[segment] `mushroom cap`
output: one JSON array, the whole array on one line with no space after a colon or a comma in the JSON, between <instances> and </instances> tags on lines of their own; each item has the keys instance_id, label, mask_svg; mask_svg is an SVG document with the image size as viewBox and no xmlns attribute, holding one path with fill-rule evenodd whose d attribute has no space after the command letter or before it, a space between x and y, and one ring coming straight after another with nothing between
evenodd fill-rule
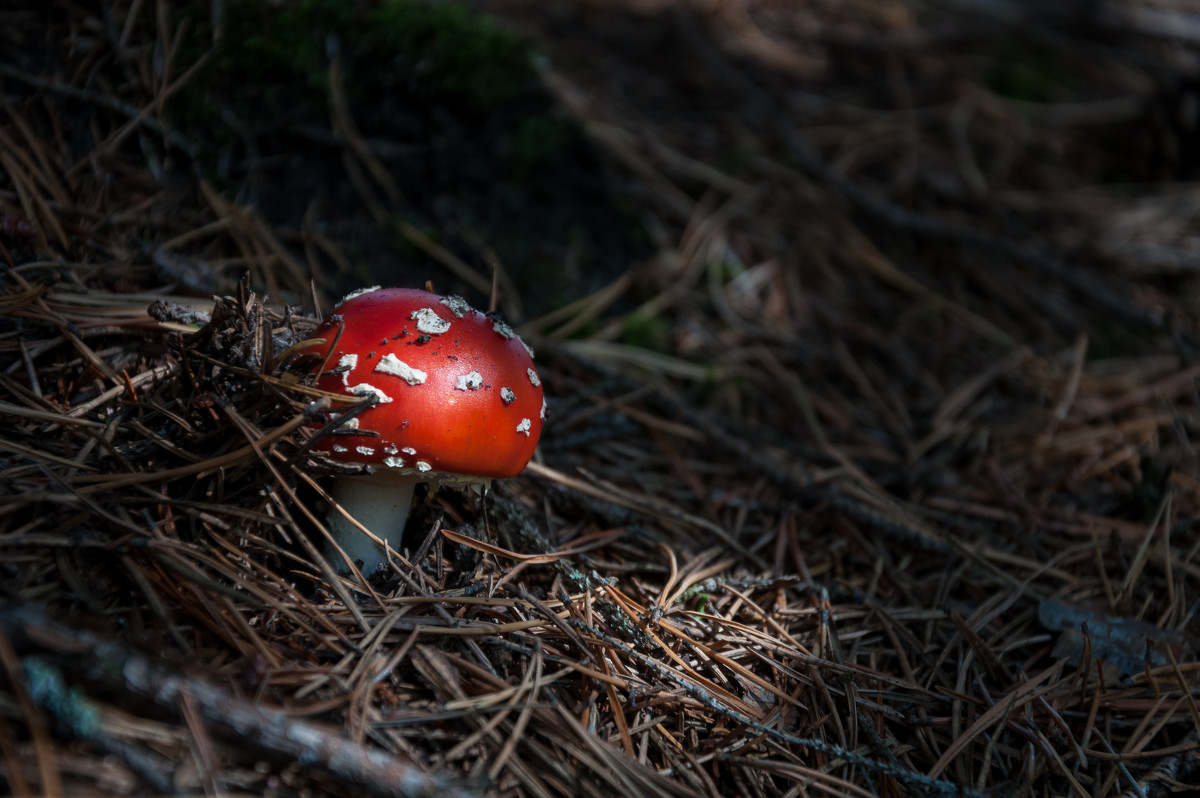
<instances>
[{"instance_id":1,"label":"mushroom cap","mask_svg":"<svg viewBox=\"0 0 1200 798\"><path fill-rule=\"evenodd\" d=\"M502 478L518 474L532 457L540 436L544 414L543 391L528 348L497 315L480 313L459 296L444 297L418 289L370 289L354 292L338 303L310 338L325 338L327 343L310 350L326 363L315 384L322 390L356 396L375 396L378 402L351 420L363 434L335 434L324 437L316 448L335 460L373 464L394 472L419 474L429 478Z\"/></svg>"}]
</instances>

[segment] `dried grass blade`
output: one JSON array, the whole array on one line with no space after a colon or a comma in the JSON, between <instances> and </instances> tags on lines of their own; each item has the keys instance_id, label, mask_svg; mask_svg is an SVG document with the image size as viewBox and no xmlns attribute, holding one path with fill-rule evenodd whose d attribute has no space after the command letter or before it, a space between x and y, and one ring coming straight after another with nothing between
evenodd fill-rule
<instances>
[{"instance_id":1,"label":"dried grass blade","mask_svg":"<svg viewBox=\"0 0 1200 798\"><path fill-rule=\"evenodd\" d=\"M936 779L980 734L1027 702L1040 697L1060 687L1057 680L1063 669L1064 662L1060 661L1029 681L1015 688L1007 695L996 700L990 708L979 716L967 729L952 742L926 774L929 778ZM1048 680L1052 683L1044 687L1040 686Z\"/></svg>"},{"instance_id":2,"label":"dried grass blade","mask_svg":"<svg viewBox=\"0 0 1200 798\"><path fill-rule=\"evenodd\" d=\"M625 535L625 530L621 528L600 531L580 537L568 548L542 554L525 554L511 551L502 547L444 528L439 531L443 536L455 543L489 554L530 564L538 564L554 562L584 552L603 547Z\"/></svg>"}]
</instances>

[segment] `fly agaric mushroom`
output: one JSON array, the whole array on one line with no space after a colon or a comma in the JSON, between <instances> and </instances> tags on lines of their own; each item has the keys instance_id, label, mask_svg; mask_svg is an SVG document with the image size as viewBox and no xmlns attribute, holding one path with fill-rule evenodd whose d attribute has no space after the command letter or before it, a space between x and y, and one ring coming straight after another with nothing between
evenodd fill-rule
<instances>
[{"instance_id":1,"label":"fly agaric mushroom","mask_svg":"<svg viewBox=\"0 0 1200 798\"><path fill-rule=\"evenodd\" d=\"M532 352L497 315L480 313L459 296L442 297L424 290L372 288L352 293L343 299L310 337L327 341L311 350L325 363L314 384L325 391L375 399L373 404L349 420L342 429L321 439L315 448L335 461L369 464L368 474L338 477L331 495L346 512L390 546L397 547L407 518L415 485L421 482L477 484L518 474L530 460L538 443L545 411L541 382L533 366ZM362 560L364 574L373 573L384 560L383 549L336 511L327 523L334 539L351 561Z\"/></svg>"}]
</instances>

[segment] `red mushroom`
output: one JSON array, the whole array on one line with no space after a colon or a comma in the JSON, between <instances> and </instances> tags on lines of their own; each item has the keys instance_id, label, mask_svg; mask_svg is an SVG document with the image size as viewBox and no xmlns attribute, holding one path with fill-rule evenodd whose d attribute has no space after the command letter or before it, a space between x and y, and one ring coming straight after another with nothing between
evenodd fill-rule
<instances>
[{"instance_id":1,"label":"red mushroom","mask_svg":"<svg viewBox=\"0 0 1200 798\"><path fill-rule=\"evenodd\" d=\"M376 289L355 292L343 299L311 336L327 342L312 349L326 364L315 385L330 392L373 397L376 402L315 447L333 460L370 464L369 474L339 477L331 494L344 510L391 547L398 546L417 482L481 483L518 474L530 460L538 443L545 411L542 387L529 349L497 315L480 313L459 296L443 297L416 289ZM351 561L361 561L364 572L369 574L385 561L382 548L337 512L329 520L330 533Z\"/></svg>"}]
</instances>

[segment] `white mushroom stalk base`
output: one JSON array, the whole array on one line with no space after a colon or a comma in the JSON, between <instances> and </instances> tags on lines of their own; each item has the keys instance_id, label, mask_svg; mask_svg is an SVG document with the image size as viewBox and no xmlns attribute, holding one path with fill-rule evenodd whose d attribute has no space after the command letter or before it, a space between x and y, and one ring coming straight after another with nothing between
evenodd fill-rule
<instances>
[{"instance_id":1,"label":"white mushroom stalk base","mask_svg":"<svg viewBox=\"0 0 1200 798\"><path fill-rule=\"evenodd\" d=\"M363 526L394 549L399 548L415 487L422 479L404 474L391 474L385 472L363 477L343 477L337 480L331 495L337 503ZM337 544L352 562L360 562L360 569L364 576L371 576L386 560L383 548L359 529L340 511L335 508L329 514L327 526ZM344 561L339 553L331 547L327 547L326 556L335 570L346 570Z\"/></svg>"}]
</instances>

